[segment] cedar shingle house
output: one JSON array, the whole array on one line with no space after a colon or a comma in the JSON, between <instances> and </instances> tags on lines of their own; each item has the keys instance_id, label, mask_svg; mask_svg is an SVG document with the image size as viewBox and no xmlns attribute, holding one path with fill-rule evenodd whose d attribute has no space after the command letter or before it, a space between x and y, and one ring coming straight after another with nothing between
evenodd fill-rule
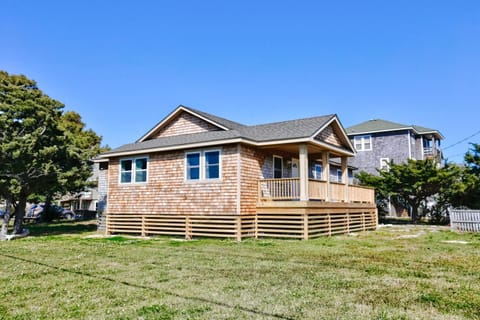
<instances>
[{"instance_id":1,"label":"cedar shingle house","mask_svg":"<svg viewBox=\"0 0 480 320\"><path fill-rule=\"evenodd\" d=\"M101 155L99 161L108 162L108 198L106 210L106 233L177 234L190 238L194 236L215 236L241 238L247 236L275 236L307 239L315 236L375 228L377 224L373 189L350 185L348 177L347 159L356 153L336 114L260 125L248 126L184 106L179 106L134 143L124 145ZM330 168L335 168L333 175Z\"/></svg>"}]
</instances>

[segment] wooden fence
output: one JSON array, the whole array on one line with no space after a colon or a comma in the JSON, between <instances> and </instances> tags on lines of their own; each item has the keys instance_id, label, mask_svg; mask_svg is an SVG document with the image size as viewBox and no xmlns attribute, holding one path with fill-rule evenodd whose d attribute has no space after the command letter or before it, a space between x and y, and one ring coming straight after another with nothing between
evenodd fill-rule
<instances>
[{"instance_id":1,"label":"wooden fence","mask_svg":"<svg viewBox=\"0 0 480 320\"><path fill-rule=\"evenodd\" d=\"M454 209L450 211L450 221L452 230L471 232L480 232L480 210L464 210Z\"/></svg>"},{"instance_id":2,"label":"wooden fence","mask_svg":"<svg viewBox=\"0 0 480 320\"><path fill-rule=\"evenodd\" d=\"M176 235L191 239L195 237L213 237L232 238L238 241L246 237L269 237L307 239L323 236L363 231L376 229L377 225L376 210L349 210L342 212L320 213L276 213L266 212L253 215L170 215L142 214L110 214L106 216L105 234L134 234L143 236L158 235Z\"/></svg>"}]
</instances>

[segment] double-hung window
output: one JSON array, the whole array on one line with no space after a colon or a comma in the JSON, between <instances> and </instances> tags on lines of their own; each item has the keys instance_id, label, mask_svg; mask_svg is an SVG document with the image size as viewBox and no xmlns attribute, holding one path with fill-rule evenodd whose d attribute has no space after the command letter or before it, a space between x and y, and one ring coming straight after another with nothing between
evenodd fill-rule
<instances>
[{"instance_id":1,"label":"double-hung window","mask_svg":"<svg viewBox=\"0 0 480 320\"><path fill-rule=\"evenodd\" d=\"M147 182L148 158L146 157L138 157L140 158L126 159L120 159L120 183L143 183Z\"/></svg>"},{"instance_id":2,"label":"double-hung window","mask_svg":"<svg viewBox=\"0 0 480 320\"><path fill-rule=\"evenodd\" d=\"M221 170L220 167L220 150L206 150L204 151L189 152L185 154L186 164L186 180L188 181L209 180L220 179Z\"/></svg>"},{"instance_id":3,"label":"double-hung window","mask_svg":"<svg viewBox=\"0 0 480 320\"><path fill-rule=\"evenodd\" d=\"M356 150L359 151L367 151L372 150L372 146L371 135L364 135L360 136L355 136L354 139L354 145Z\"/></svg>"}]
</instances>

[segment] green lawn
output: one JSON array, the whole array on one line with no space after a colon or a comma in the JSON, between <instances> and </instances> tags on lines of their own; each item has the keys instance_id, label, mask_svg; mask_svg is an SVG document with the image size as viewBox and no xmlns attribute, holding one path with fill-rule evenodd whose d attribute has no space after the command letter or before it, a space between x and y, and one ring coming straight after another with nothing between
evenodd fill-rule
<instances>
[{"instance_id":1,"label":"green lawn","mask_svg":"<svg viewBox=\"0 0 480 320\"><path fill-rule=\"evenodd\" d=\"M444 228L400 226L382 228L374 232L304 241L263 239L259 240L247 240L240 243L228 240L206 239L187 242L169 237L138 239L117 236L112 238L87 238L95 233L93 225L86 223L31 226L33 236L18 240L0 243L0 319L466 319L480 319L480 235L453 233Z\"/></svg>"}]
</instances>

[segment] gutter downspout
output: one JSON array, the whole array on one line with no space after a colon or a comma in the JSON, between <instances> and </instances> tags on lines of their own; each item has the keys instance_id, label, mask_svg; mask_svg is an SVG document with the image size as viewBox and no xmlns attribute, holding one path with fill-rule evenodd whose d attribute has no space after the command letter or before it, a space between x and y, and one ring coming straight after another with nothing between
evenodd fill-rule
<instances>
[{"instance_id":1,"label":"gutter downspout","mask_svg":"<svg viewBox=\"0 0 480 320\"><path fill-rule=\"evenodd\" d=\"M411 159L412 157L411 142L410 133L411 132L407 131L407 135L408 149L408 158Z\"/></svg>"}]
</instances>

